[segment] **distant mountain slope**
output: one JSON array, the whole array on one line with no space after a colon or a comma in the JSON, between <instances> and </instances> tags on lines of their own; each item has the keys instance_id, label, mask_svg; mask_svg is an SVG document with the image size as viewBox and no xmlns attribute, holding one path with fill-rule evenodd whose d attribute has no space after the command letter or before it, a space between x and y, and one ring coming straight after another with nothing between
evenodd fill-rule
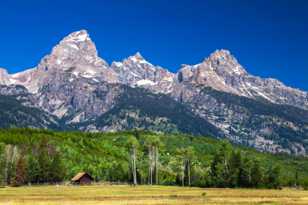
<instances>
[{"instance_id":1,"label":"distant mountain slope","mask_svg":"<svg viewBox=\"0 0 308 205\"><path fill-rule=\"evenodd\" d=\"M222 132L210 123L191 112L186 106L163 94L154 94L142 88L131 88L126 86L122 86L121 94L117 99L114 107L94 120L80 125L81 129L88 130L120 130L135 129L135 128L152 130L166 132L180 132L198 135L204 135L216 137L222 137Z\"/></svg>"},{"instance_id":2,"label":"distant mountain slope","mask_svg":"<svg viewBox=\"0 0 308 205\"><path fill-rule=\"evenodd\" d=\"M58 122L56 117L50 115L39 109L29 107L22 105L20 101L16 100L13 96L6 96L0 95L0 128L17 127L26 127L41 128L58 129L56 130L62 129L61 125Z\"/></svg>"},{"instance_id":3,"label":"distant mountain slope","mask_svg":"<svg viewBox=\"0 0 308 205\"><path fill-rule=\"evenodd\" d=\"M191 87L190 91L195 90L193 94L183 92L180 100L184 103L188 104L191 108L196 113L201 117L207 120L223 131L225 136L234 142L254 147L260 150L265 150L273 152L284 152L296 154L305 154L308 147L308 111L291 106L274 104L266 100L254 100L249 98L215 90L211 88L199 86L199 88Z\"/></svg>"}]
</instances>

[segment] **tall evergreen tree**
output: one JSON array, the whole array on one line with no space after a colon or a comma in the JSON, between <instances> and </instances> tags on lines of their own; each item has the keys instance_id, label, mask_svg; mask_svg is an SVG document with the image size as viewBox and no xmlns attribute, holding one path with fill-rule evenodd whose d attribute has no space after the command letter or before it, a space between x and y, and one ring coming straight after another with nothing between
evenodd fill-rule
<instances>
[{"instance_id":1,"label":"tall evergreen tree","mask_svg":"<svg viewBox=\"0 0 308 205\"><path fill-rule=\"evenodd\" d=\"M227 187L229 183L230 179L230 170L229 157L231 150L230 144L227 141L223 142L219 149L214 155L210 168L211 172L210 171L212 185L216 187Z\"/></svg>"},{"instance_id":2,"label":"tall evergreen tree","mask_svg":"<svg viewBox=\"0 0 308 205\"><path fill-rule=\"evenodd\" d=\"M268 170L267 173L267 186L270 188L279 188L280 186L280 174L281 170L280 166L276 165L271 165Z\"/></svg>"},{"instance_id":3,"label":"tall evergreen tree","mask_svg":"<svg viewBox=\"0 0 308 205\"><path fill-rule=\"evenodd\" d=\"M263 182L263 172L259 161L257 160L253 160L251 172L251 184L252 186L257 188L261 186Z\"/></svg>"},{"instance_id":4,"label":"tall evergreen tree","mask_svg":"<svg viewBox=\"0 0 308 205\"><path fill-rule=\"evenodd\" d=\"M241 153L242 152L233 150L230 157L230 177L229 186L232 187L238 187L240 186L239 181L240 167L241 169L242 163L242 158Z\"/></svg>"},{"instance_id":5,"label":"tall evergreen tree","mask_svg":"<svg viewBox=\"0 0 308 205\"><path fill-rule=\"evenodd\" d=\"M27 171L27 176L28 182L33 183L39 183L40 175L40 167L39 163L37 159L38 158L31 154L27 156L27 166L28 164Z\"/></svg>"},{"instance_id":6,"label":"tall evergreen tree","mask_svg":"<svg viewBox=\"0 0 308 205\"><path fill-rule=\"evenodd\" d=\"M50 171L49 169L50 175L49 182L50 182L54 183L59 182L63 180L63 176L65 176L65 173L66 171L64 167L63 162L62 162L60 153L56 152L54 153L53 153L50 166Z\"/></svg>"},{"instance_id":7,"label":"tall evergreen tree","mask_svg":"<svg viewBox=\"0 0 308 205\"><path fill-rule=\"evenodd\" d=\"M250 187L252 179L251 180L252 173L251 171L252 167L252 163L251 159L246 156L246 157L243 158L242 165L240 168L239 173L239 186L244 187Z\"/></svg>"}]
</instances>

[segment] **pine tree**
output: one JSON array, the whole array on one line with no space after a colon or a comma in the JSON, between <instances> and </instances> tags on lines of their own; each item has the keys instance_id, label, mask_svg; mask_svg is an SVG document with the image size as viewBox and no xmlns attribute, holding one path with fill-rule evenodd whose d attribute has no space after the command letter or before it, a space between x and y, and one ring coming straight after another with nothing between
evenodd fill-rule
<instances>
[{"instance_id":1,"label":"pine tree","mask_svg":"<svg viewBox=\"0 0 308 205\"><path fill-rule=\"evenodd\" d=\"M62 163L60 154L58 152L54 154L53 153L52 160L49 172L50 174L49 178L50 177L49 181L54 183L59 182L62 180L63 180L63 176L65 176L65 171L63 163Z\"/></svg>"},{"instance_id":2,"label":"pine tree","mask_svg":"<svg viewBox=\"0 0 308 205\"><path fill-rule=\"evenodd\" d=\"M242 161L241 152L239 151L235 151L233 150L230 157L230 177L229 186L232 187L238 187L239 185L239 177L240 169L242 165Z\"/></svg>"},{"instance_id":3,"label":"pine tree","mask_svg":"<svg viewBox=\"0 0 308 205\"><path fill-rule=\"evenodd\" d=\"M270 166L267 172L267 184L269 188L279 188L280 186L280 172L281 170L279 166L277 165L273 166Z\"/></svg>"},{"instance_id":4,"label":"pine tree","mask_svg":"<svg viewBox=\"0 0 308 205\"><path fill-rule=\"evenodd\" d=\"M50 166L50 162L47 150L44 148L42 148L38 157L39 169L39 182L42 183L49 182L49 177L50 175L49 170Z\"/></svg>"},{"instance_id":5,"label":"pine tree","mask_svg":"<svg viewBox=\"0 0 308 205\"><path fill-rule=\"evenodd\" d=\"M263 182L263 174L262 169L260 165L260 162L258 160L254 160L252 164L251 175L251 184L252 186L257 188L261 186Z\"/></svg>"},{"instance_id":6,"label":"pine tree","mask_svg":"<svg viewBox=\"0 0 308 205\"><path fill-rule=\"evenodd\" d=\"M239 186L244 187L251 187L251 181L252 171L251 173L252 164L251 160L248 157L244 157L243 161L242 162L242 166L240 167L239 174Z\"/></svg>"},{"instance_id":7,"label":"pine tree","mask_svg":"<svg viewBox=\"0 0 308 205\"><path fill-rule=\"evenodd\" d=\"M212 185L216 187L226 187L229 185L230 177L230 172L229 155L231 151L231 148L229 143L224 141L218 151L214 155L214 157L210 167L211 173L210 171Z\"/></svg>"},{"instance_id":8,"label":"pine tree","mask_svg":"<svg viewBox=\"0 0 308 205\"><path fill-rule=\"evenodd\" d=\"M27 159L27 166L28 164L27 170L27 174L28 182L33 183L39 183L40 173L40 168L38 160L31 154L30 154Z\"/></svg>"},{"instance_id":9,"label":"pine tree","mask_svg":"<svg viewBox=\"0 0 308 205\"><path fill-rule=\"evenodd\" d=\"M297 187L299 186L299 181L300 183L299 178L299 173L297 169L296 168L295 175L294 186Z\"/></svg>"}]
</instances>

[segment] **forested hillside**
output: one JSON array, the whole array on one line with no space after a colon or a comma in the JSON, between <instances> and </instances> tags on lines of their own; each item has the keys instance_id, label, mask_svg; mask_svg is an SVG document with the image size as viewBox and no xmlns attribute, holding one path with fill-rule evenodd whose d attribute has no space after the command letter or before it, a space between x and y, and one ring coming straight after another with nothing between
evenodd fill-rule
<instances>
[{"instance_id":1,"label":"forested hillside","mask_svg":"<svg viewBox=\"0 0 308 205\"><path fill-rule=\"evenodd\" d=\"M61 125L57 121L58 119L54 116L50 115L42 110L32 107L24 106L21 100L17 100L14 96L6 96L0 94L0 128L19 127L27 127L46 128L55 129L59 130L62 129Z\"/></svg>"},{"instance_id":2,"label":"forested hillside","mask_svg":"<svg viewBox=\"0 0 308 205\"><path fill-rule=\"evenodd\" d=\"M77 124L75 125L77 129L82 129L95 126L97 130L121 130L140 129L173 133L189 133L195 135L205 135L215 137L222 137L222 132L217 128L207 121L199 117L184 105L173 99L169 96L161 94L153 94L142 88L131 88L127 86L121 86L122 92L114 107L94 120L89 120L88 122Z\"/></svg>"},{"instance_id":3,"label":"forested hillside","mask_svg":"<svg viewBox=\"0 0 308 205\"><path fill-rule=\"evenodd\" d=\"M186 135L176 135L138 131L133 131L110 133L55 132L43 130L23 129L1 129L0 134L0 176L2 184L19 185L31 183L51 183L67 181L77 173L81 171L85 171L92 175L96 181L105 181L138 184L156 184L213 187L256 187L277 188L283 186L308 186L308 160L304 158L297 158L289 156L268 154L257 152L251 149L234 146L226 141L220 141L205 137L194 137Z\"/></svg>"}]
</instances>

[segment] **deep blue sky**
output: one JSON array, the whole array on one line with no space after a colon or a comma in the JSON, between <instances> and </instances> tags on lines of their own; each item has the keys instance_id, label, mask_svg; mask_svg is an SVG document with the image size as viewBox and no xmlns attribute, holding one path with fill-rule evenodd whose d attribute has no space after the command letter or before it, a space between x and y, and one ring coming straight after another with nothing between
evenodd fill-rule
<instances>
[{"instance_id":1,"label":"deep blue sky","mask_svg":"<svg viewBox=\"0 0 308 205\"><path fill-rule=\"evenodd\" d=\"M264 77L274 77L291 86L308 90L308 0L241 0L215 0L211 1L201 0L176 0L172 1L164 0L114 0L110 1L98 0L2 0L0 7L0 46L0 67L6 68L12 73L35 66L44 55L49 53L52 47L68 33L82 29L87 29L96 45L100 56L109 62L122 59L139 51L149 61L173 71L177 70L181 64L195 64L201 61L216 49L225 48L230 50L250 73Z\"/></svg>"}]
</instances>

